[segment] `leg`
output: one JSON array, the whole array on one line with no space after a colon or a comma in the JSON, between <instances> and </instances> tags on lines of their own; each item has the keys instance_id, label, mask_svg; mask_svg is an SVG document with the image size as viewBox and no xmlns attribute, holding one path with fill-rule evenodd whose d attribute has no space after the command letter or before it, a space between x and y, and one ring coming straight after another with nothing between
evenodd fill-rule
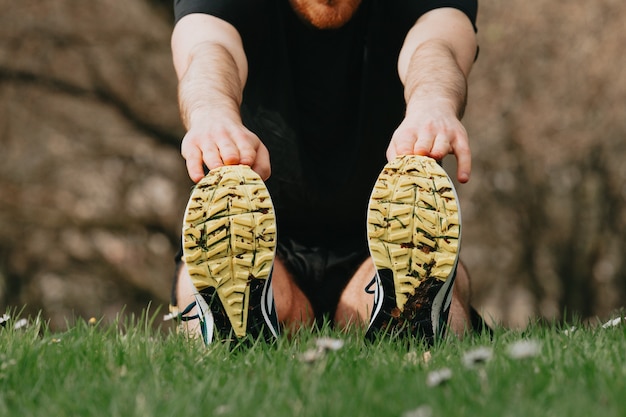
<instances>
[{"instance_id":1,"label":"leg","mask_svg":"<svg viewBox=\"0 0 626 417\"><path fill-rule=\"evenodd\" d=\"M312 325L314 314L310 303L306 297L293 281L283 264L279 259L275 259L272 275L272 282L275 304L279 321L284 328L288 330L295 330L299 327ZM194 286L188 272L186 265L182 264L178 272L176 287L177 306L182 309L194 302L194 295L197 291ZM200 335L199 319L181 322L181 329L187 334L195 337ZM197 310L195 306L187 315L192 316L197 315Z\"/></svg>"},{"instance_id":2,"label":"leg","mask_svg":"<svg viewBox=\"0 0 626 417\"><path fill-rule=\"evenodd\" d=\"M314 313L311 304L301 289L297 286L292 277L282 262L277 258L274 263L272 282L277 314L281 326L289 333L296 330L301 327L308 327L312 325L314 321Z\"/></svg>"},{"instance_id":3,"label":"leg","mask_svg":"<svg viewBox=\"0 0 626 417\"><path fill-rule=\"evenodd\" d=\"M339 328L345 328L350 325L367 326L369 322L374 301L374 295L365 292L365 288L370 282L375 273L374 265L371 258L363 263L346 287L340 299L335 318L335 322ZM450 330L460 338L471 328L470 313L471 288L469 275L463 263L459 262L456 278L454 283L448 323Z\"/></svg>"},{"instance_id":4,"label":"leg","mask_svg":"<svg viewBox=\"0 0 626 417\"><path fill-rule=\"evenodd\" d=\"M459 262L457 273L454 285L451 305L448 320L449 329L460 338L471 329L470 311L471 293L470 277L463 263Z\"/></svg>"},{"instance_id":5,"label":"leg","mask_svg":"<svg viewBox=\"0 0 626 417\"><path fill-rule=\"evenodd\" d=\"M192 304L195 300L194 295L197 291L192 282L185 264L182 261L177 271L176 282L176 304L178 312L182 312L186 307ZM190 320L188 321L182 321L180 325L180 330L184 332L186 335L194 337L201 337L199 320ZM198 314L197 307L195 307L187 314L190 316L194 316Z\"/></svg>"},{"instance_id":6,"label":"leg","mask_svg":"<svg viewBox=\"0 0 626 417\"><path fill-rule=\"evenodd\" d=\"M366 327L369 322L374 301L374 295L366 292L365 289L372 279L375 273L375 268L371 258L368 258L359 268L346 287L341 295L334 319L335 323L338 328L344 329L351 325L362 327Z\"/></svg>"}]
</instances>

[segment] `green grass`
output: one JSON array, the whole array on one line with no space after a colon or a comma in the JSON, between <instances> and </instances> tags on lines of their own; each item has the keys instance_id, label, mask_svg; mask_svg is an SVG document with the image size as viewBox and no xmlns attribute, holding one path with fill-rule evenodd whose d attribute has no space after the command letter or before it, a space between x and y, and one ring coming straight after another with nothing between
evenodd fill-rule
<instances>
[{"instance_id":1,"label":"green grass","mask_svg":"<svg viewBox=\"0 0 626 417\"><path fill-rule=\"evenodd\" d=\"M13 329L9 326L0 330L0 416L121 416L303 416L396 416L400 417L453 416L625 416L626 409L626 326L603 329L586 327L568 335L558 326L533 325L524 331L496 330L493 338L483 335L459 340L451 339L430 348L430 361L423 360L425 347L416 341L407 344L384 340L364 344L361 331L341 333L328 329L300 333L290 340L284 338L272 345L258 343L246 348L233 348L219 343L209 348L169 331L155 330L154 322L161 316L126 318L111 325L91 325L79 320L63 332L53 332L33 320L27 329ZM314 348L318 337L342 338L344 346L310 363L303 360L304 353ZM538 355L522 359L510 358L508 351L511 345L522 340L536 341L542 346ZM464 365L463 356L481 346L491 347L493 354L488 362L469 368ZM445 368L451 371L451 378L434 387L427 383L429 374Z\"/></svg>"}]
</instances>

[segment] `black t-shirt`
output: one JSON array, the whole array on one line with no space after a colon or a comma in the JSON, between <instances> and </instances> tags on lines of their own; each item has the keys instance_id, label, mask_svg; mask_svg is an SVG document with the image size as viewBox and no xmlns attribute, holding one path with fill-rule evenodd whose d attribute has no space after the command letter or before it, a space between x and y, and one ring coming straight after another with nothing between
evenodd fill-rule
<instances>
[{"instance_id":1,"label":"black t-shirt","mask_svg":"<svg viewBox=\"0 0 626 417\"><path fill-rule=\"evenodd\" d=\"M287 0L175 0L175 21L190 13L204 13L216 16L232 24L240 33L248 61L248 78L244 92L241 112L244 124L257 135L269 149L273 172L267 184L275 206L280 234L286 234L304 242L335 241L365 237L365 222L368 198L376 178L386 161L385 152L393 133L403 118L405 107L402 85L397 74L398 55L407 32L422 14L439 7L452 7L462 10L475 25L478 0L363 0L352 19L341 28L333 30L318 30L300 21Z\"/></svg>"}]
</instances>

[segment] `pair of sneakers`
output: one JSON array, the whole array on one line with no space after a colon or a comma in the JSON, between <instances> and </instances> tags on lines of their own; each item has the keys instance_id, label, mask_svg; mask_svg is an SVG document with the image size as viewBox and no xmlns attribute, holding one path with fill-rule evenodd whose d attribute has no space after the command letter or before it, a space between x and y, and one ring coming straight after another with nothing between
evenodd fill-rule
<instances>
[{"instance_id":1,"label":"pair of sneakers","mask_svg":"<svg viewBox=\"0 0 626 417\"><path fill-rule=\"evenodd\" d=\"M367 229L370 251L377 271L366 291L373 293L374 303L366 337L373 338L382 332L397 335L416 335L430 339L444 332L458 260L461 226L458 199L452 182L443 169L435 160L422 156L401 156L387 164L376 181L368 206ZM238 340L263 338L270 341L280 335L271 284L273 262L277 239L275 216L269 192L258 175L247 166L226 166L213 170L194 187L185 212L182 236L183 258L196 291L193 302L178 315L181 320L199 320L204 343L211 344L216 333L222 341L233 337Z\"/></svg>"}]
</instances>

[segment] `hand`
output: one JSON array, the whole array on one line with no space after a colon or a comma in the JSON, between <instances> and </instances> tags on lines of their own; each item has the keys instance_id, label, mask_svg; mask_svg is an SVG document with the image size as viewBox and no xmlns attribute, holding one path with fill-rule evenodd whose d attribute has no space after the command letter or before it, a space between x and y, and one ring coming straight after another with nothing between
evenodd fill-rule
<instances>
[{"instance_id":1,"label":"hand","mask_svg":"<svg viewBox=\"0 0 626 417\"><path fill-rule=\"evenodd\" d=\"M424 105L419 108L412 108L393 135L386 154L389 161L399 155L414 154L428 156L440 161L448 154L455 154L457 161L457 179L462 183L466 183L469 179L471 171L471 154L467 132L459 120L453 112L439 109L435 106Z\"/></svg>"},{"instance_id":2,"label":"hand","mask_svg":"<svg viewBox=\"0 0 626 417\"><path fill-rule=\"evenodd\" d=\"M241 164L250 166L264 180L268 179L271 172L269 154L267 149L257 136L242 125L233 123L211 123L207 122L200 126L193 126L183 138L181 146L181 154L185 159L188 172L191 179L196 183L204 177L204 165L211 170L221 166Z\"/></svg>"}]
</instances>

